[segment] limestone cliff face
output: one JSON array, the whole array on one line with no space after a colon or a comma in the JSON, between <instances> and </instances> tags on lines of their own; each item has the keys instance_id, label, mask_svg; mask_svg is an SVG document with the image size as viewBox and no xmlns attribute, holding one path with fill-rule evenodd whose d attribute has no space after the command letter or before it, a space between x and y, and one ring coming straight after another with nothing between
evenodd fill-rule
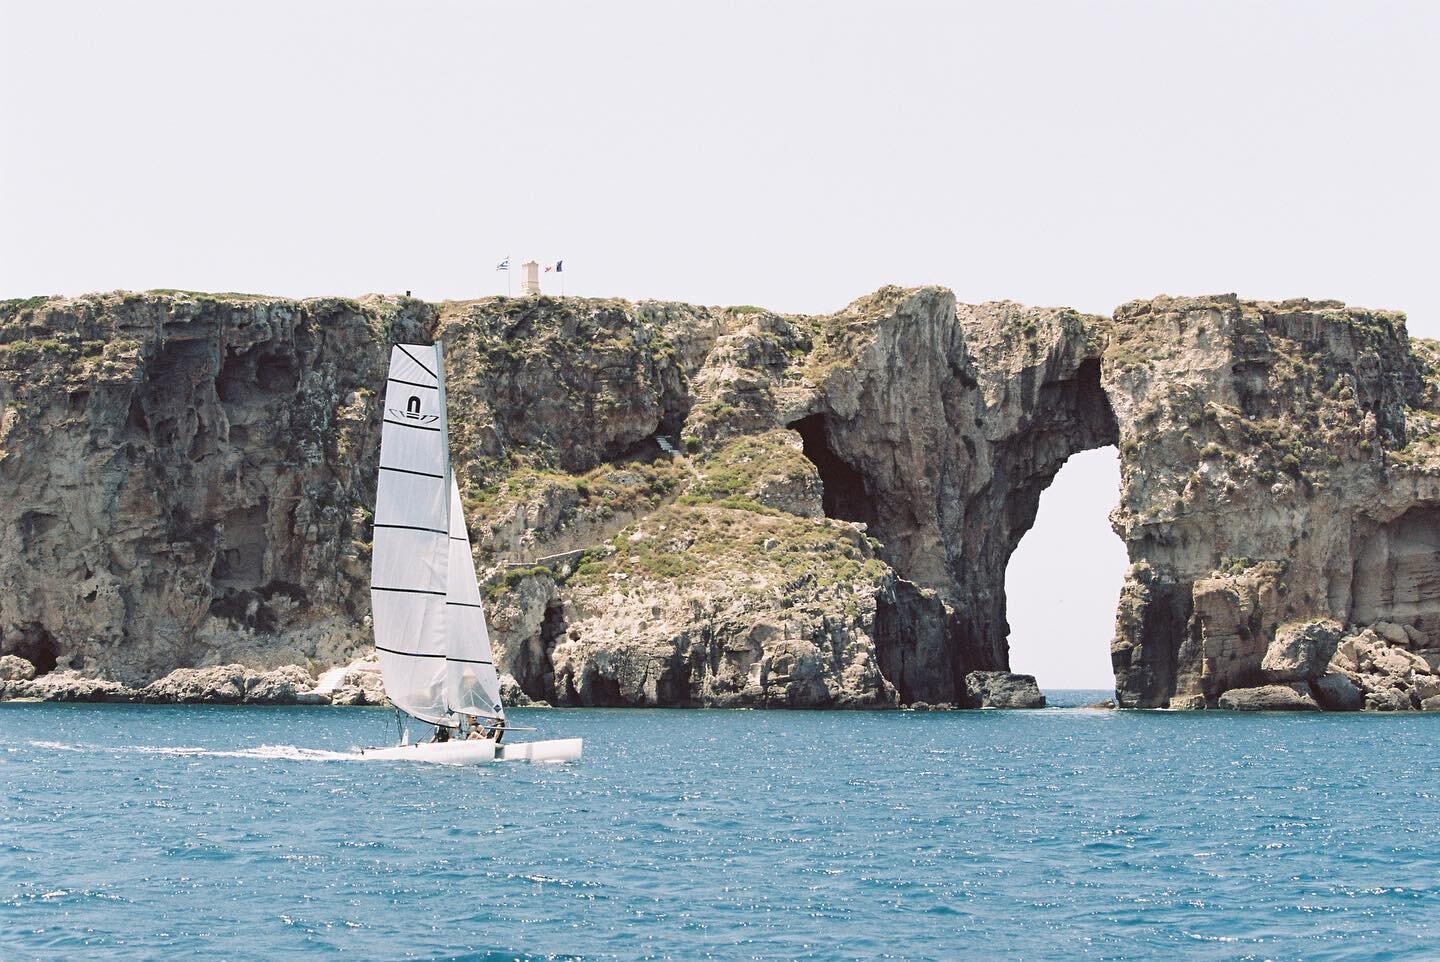
<instances>
[{"instance_id":1,"label":"limestone cliff face","mask_svg":"<svg viewBox=\"0 0 1440 962\"><path fill-rule=\"evenodd\" d=\"M1436 374L1433 346L1408 340L1401 315L1347 308L1335 302L1248 302L1224 298L1156 300L1123 305L1108 328L1103 382L1120 424L1124 497L1113 523L1129 547L1133 566L1122 600L1113 655L1123 701L1132 705L1213 706L1224 691L1296 679L1266 667L1266 655L1293 627L1324 618L1356 630L1379 623L1409 625L1419 650L1440 647L1440 545L1437 535ZM1328 667L1318 654L1298 679L1317 678Z\"/></svg>"},{"instance_id":2,"label":"limestone cliff face","mask_svg":"<svg viewBox=\"0 0 1440 962\"><path fill-rule=\"evenodd\" d=\"M501 662L527 696L560 704L822 706L976 702L980 673L1007 669L1004 567L1035 516L1039 495L1071 453L1118 443L1124 482L1113 524L1131 554L1112 650L1121 705L1192 707L1300 703L1334 707L1422 707L1440 659L1440 419L1435 349L1407 338L1402 317L1323 302L1249 303L1227 297L1133 302L1107 318L1000 303L960 306L946 290L885 288L828 317L783 316L756 309L578 299L510 298L432 305L406 299L288 300L159 292L0 303L0 653L139 686L177 667L339 665L368 647L368 527L378 435L375 397L391 341L445 340L454 456Z\"/></svg>"},{"instance_id":3,"label":"limestone cliff face","mask_svg":"<svg viewBox=\"0 0 1440 962\"><path fill-rule=\"evenodd\" d=\"M0 310L0 644L46 669L59 665L133 684L144 683L177 667L240 660L259 665L336 661L366 641L367 505L373 497L377 430L371 398L384 373L393 337L427 337L434 311L420 302L261 299L122 294L67 300L6 303Z\"/></svg>"}]
</instances>

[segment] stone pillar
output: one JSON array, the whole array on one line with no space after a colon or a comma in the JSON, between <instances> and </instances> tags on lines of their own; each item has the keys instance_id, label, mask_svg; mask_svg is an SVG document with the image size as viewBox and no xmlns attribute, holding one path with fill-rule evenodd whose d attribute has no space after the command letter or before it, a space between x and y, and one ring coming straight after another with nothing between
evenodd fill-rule
<instances>
[{"instance_id":1,"label":"stone pillar","mask_svg":"<svg viewBox=\"0 0 1440 962\"><path fill-rule=\"evenodd\" d=\"M521 265L522 271L522 296L535 296L541 293L539 277L539 262L532 260L528 260Z\"/></svg>"}]
</instances>

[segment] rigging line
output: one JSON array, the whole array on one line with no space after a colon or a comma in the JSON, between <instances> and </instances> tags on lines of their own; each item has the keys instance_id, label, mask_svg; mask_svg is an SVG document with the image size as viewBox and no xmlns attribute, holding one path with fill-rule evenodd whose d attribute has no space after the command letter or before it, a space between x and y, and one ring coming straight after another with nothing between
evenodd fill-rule
<instances>
[{"instance_id":1,"label":"rigging line","mask_svg":"<svg viewBox=\"0 0 1440 962\"><path fill-rule=\"evenodd\" d=\"M388 377L387 381L393 383L398 383L430 390L438 390L438 385L429 385L418 382L411 381L394 377Z\"/></svg>"},{"instance_id":2,"label":"rigging line","mask_svg":"<svg viewBox=\"0 0 1440 962\"><path fill-rule=\"evenodd\" d=\"M382 651L390 654L408 657L435 659L435 658L444 659L448 657L443 653L435 653L405 652L385 647L378 644L374 646L377 651Z\"/></svg>"},{"instance_id":3,"label":"rigging line","mask_svg":"<svg viewBox=\"0 0 1440 962\"><path fill-rule=\"evenodd\" d=\"M447 661L486 665L494 665L493 661L487 660L470 659L453 657L448 655L444 655Z\"/></svg>"},{"instance_id":4,"label":"rigging line","mask_svg":"<svg viewBox=\"0 0 1440 962\"><path fill-rule=\"evenodd\" d=\"M483 609L483 605L479 603L471 603L455 601L448 601L447 599L446 605L469 607Z\"/></svg>"},{"instance_id":5,"label":"rigging line","mask_svg":"<svg viewBox=\"0 0 1440 962\"><path fill-rule=\"evenodd\" d=\"M420 531L428 533L448 535L448 531L440 529L432 529L427 527L388 523L377 523L372 523L372 527L377 528L388 528Z\"/></svg>"},{"instance_id":6,"label":"rigging line","mask_svg":"<svg viewBox=\"0 0 1440 962\"><path fill-rule=\"evenodd\" d=\"M384 587L372 585L370 590L374 591L407 593L411 593L440 596L444 596L447 592L422 589L418 589L391 587Z\"/></svg>"},{"instance_id":7,"label":"rigging line","mask_svg":"<svg viewBox=\"0 0 1440 962\"><path fill-rule=\"evenodd\" d=\"M382 420L385 424L389 424L421 430L437 432L441 429L438 427L432 427L391 420L387 418Z\"/></svg>"},{"instance_id":8,"label":"rigging line","mask_svg":"<svg viewBox=\"0 0 1440 962\"><path fill-rule=\"evenodd\" d=\"M395 346L408 357L430 376L438 378L435 372L417 359L406 349L404 345L398 344Z\"/></svg>"},{"instance_id":9,"label":"rigging line","mask_svg":"<svg viewBox=\"0 0 1440 962\"><path fill-rule=\"evenodd\" d=\"M379 470L419 476L443 480L444 475L380 465Z\"/></svg>"}]
</instances>

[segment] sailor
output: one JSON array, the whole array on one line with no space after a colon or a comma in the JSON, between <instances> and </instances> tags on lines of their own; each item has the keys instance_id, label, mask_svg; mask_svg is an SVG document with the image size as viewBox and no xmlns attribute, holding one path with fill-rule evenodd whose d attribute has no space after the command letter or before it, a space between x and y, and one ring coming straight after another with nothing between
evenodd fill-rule
<instances>
[{"instance_id":1,"label":"sailor","mask_svg":"<svg viewBox=\"0 0 1440 962\"><path fill-rule=\"evenodd\" d=\"M504 718L495 718L488 737L492 738L498 746L502 739L505 727Z\"/></svg>"},{"instance_id":2,"label":"sailor","mask_svg":"<svg viewBox=\"0 0 1440 962\"><path fill-rule=\"evenodd\" d=\"M466 736L466 740L479 740L489 737L480 724L477 715L468 715L469 730Z\"/></svg>"},{"instance_id":3,"label":"sailor","mask_svg":"<svg viewBox=\"0 0 1440 962\"><path fill-rule=\"evenodd\" d=\"M437 743L449 742L451 736L449 729L444 726L438 726L430 742Z\"/></svg>"}]
</instances>

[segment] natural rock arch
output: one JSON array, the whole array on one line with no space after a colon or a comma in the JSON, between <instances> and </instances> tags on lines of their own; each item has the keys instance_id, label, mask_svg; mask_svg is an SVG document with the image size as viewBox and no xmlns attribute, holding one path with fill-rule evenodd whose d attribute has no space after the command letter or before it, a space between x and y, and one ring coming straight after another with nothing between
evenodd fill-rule
<instances>
[{"instance_id":1,"label":"natural rock arch","mask_svg":"<svg viewBox=\"0 0 1440 962\"><path fill-rule=\"evenodd\" d=\"M1036 519L1006 564L1005 580L1010 671L1035 676L1043 686L1114 691L1114 670L1110 655L1116 605L1129 563L1125 545L1112 528L1111 515L1117 505L1120 485L1118 447L1107 446L1071 456L1042 494Z\"/></svg>"},{"instance_id":2,"label":"natural rock arch","mask_svg":"<svg viewBox=\"0 0 1440 962\"><path fill-rule=\"evenodd\" d=\"M964 702L966 673L1008 668L1004 578L1009 558L1035 518L1041 493L1072 454L1117 443L1117 423L1101 381L1101 343L1082 316L1073 311L1027 309L1013 304L957 305L947 291L891 292L891 311L866 343L854 345L854 365L833 374L827 385L828 407L821 413L826 449L860 477L873 510L869 528L899 578L876 614L881 667L903 701ZM851 308L874 311L885 292Z\"/></svg>"}]
</instances>

